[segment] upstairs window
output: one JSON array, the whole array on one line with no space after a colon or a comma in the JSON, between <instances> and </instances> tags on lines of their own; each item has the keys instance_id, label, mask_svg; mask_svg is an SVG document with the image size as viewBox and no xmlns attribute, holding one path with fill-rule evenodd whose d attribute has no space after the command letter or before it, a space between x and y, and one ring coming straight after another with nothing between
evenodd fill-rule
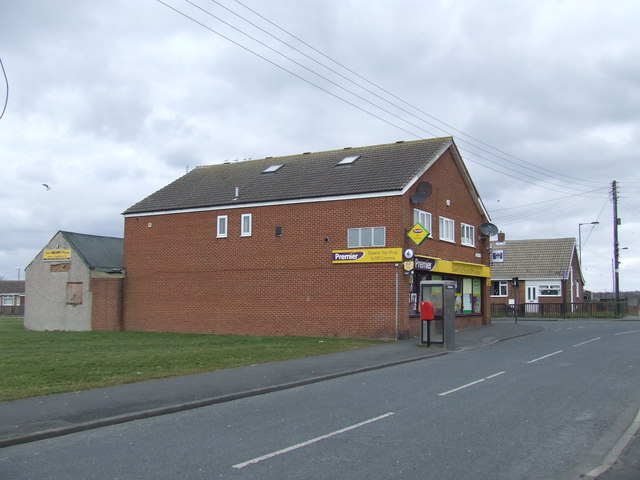
<instances>
[{"instance_id":1,"label":"upstairs window","mask_svg":"<svg viewBox=\"0 0 640 480\"><path fill-rule=\"evenodd\" d=\"M454 232L455 224L454 220L443 217L439 217L439 236L440 240L451 242L455 242L455 237Z\"/></svg>"},{"instance_id":2,"label":"upstairs window","mask_svg":"<svg viewBox=\"0 0 640 480\"><path fill-rule=\"evenodd\" d=\"M468 246L475 247L475 227L471 225L462 223L461 226L461 244Z\"/></svg>"},{"instance_id":3,"label":"upstairs window","mask_svg":"<svg viewBox=\"0 0 640 480\"><path fill-rule=\"evenodd\" d=\"M431 213L417 209L414 209L414 225L418 223L425 228L427 232L431 233L432 229L432 225L431 224L432 220Z\"/></svg>"},{"instance_id":4,"label":"upstairs window","mask_svg":"<svg viewBox=\"0 0 640 480\"><path fill-rule=\"evenodd\" d=\"M348 248L371 247L385 247L386 227L365 227L363 228L352 228L348 230Z\"/></svg>"},{"instance_id":5,"label":"upstairs window","mask_svg":"<svg viewBox=\"0 0 640 480\"><path fill-rule=\"evenodd\" d=\"M222 215L217 217L217 238L225 238L227 237L228 227L228 216L226 215Z\"/></svg>"},{"instance_id":6,"label":"upstairs window","mask_svg":"<svg viewBox=\"0 0 640 480\"><path fill-rule=\"evenodd\" d=\"M252 235L252 214L242 214L241 219L241 237L248 237Z\"/></svg>"}]
</instances>

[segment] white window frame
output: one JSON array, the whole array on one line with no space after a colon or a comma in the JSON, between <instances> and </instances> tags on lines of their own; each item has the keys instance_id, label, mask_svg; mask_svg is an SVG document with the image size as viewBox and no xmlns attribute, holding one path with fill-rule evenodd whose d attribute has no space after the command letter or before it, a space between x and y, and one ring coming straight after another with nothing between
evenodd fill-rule
<instances>
[{"instance_id":1,"label":"white window frame","mask_svg":"<svg viewBox=\"0 0 640 480\"><path fill-rule=\"evenodd\" d=\"M221 215L217 217L217 238L227 238L228 234L228 215Z\"/></svg>"},{"instance_id":2,"label":"white window frame","mask_svg":"<svg viewBox=\"0 0 640 480\"><path fill-rule=\"evenodd\" d=\"M540 284L537 286L538 290L537 297L562 297L562 284L548 283L550 284ZM546 290L556 290L559 292L556 294L546 294L542 292Z\"/></svg>"},{"instance_id":3,"label":"white window frame","mask_svg":"<svg viewBox=\"0 0 640 480\"><path fill-rule=\"evenodd\" d=\"M446 217L439 216L439 236L440 240L455 243L455 221Z\"/></svg>"},{"instance_id":4,"label":"white window frame","mask_svg":"<svg viewBox=\"0 0 640 480\"><path fill-rule=\"evenodd\" d=\"M246 213L241 215L241 237L248 237L252 236L252 214L250 213Z\"/></svg>"},{"instance_id":5,"label":"white window frame","mask_svg":"<svg viewBox=\"0 0 640 480\"><path fill-rule=\"evenodd\" d=\"M509 293L508 287L509 283L509 281L505 280L494 280L493 282L492 280L491 291L491 296L494 297L508 297ZM499 294L493 294L493 283L497 283L499 284L498 289Z\"/></svg>"},{"instance_id":6,"label":"white window frame","mask_svg":"<svg viewBox=\"0 0 640 480\"><path fill-rule=\"evenodd\" d=\"M424 227L431 237L432 227L432 217L431 213L418 209L414 209L414 225L418 223Z\"/></svg>"},{"instance_id":7,"label":"white window frame","mask_svg":"<svg viewBox=\"0 0 640 480\"><path fill-rule=\"evenodd\" d=\"M465 223L461 223L461 235L460 233L461 244L467 246L475 247L475 226Z\"/></svg>"},{"instance_id":8,"label":"white window frame","mask_svg":"<svg viewBox=\"0 0 640 480\"><path fill-rule=\"evenodd\" d=\"M360 228L352 228L348 229L347 242L349 248L374 247L384 247L386 244L386 227L362 227ZM378 233L382 232L382 242L376 242L376 230ZM363 233L366 240L367 235L371 240L369 241L363 240Z\"/></svg>"},{"instance_id":9,"label":"white window frame","mask_svg":"<svg viewBox=\"0 0 640 480\"><path fill-rule=\"evenodd\" d=\"M2 306L14 306L14 296L10 295L6 295L2 297Z\"/></svg>"}]
</instances>

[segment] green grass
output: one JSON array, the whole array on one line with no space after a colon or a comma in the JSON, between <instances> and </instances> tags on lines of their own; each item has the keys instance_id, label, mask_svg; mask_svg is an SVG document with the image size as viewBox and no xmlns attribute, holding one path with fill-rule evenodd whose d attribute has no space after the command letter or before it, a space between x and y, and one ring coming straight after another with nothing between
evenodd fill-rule
<instances>
[{"instance_id":1,"label":"green grass","mask_svg":"<svg viewBox=\"0 0 640 480\"><path fill-rule=\"evenodd\" d=\"M4 401L63 392L70 392L160 378L184 375L360 348L381 343L377 341L325 338L287 337L262 337L130 332L45 332L24 330L22 318L0 317L0 401Z\"/></svg>"}]
</instances>

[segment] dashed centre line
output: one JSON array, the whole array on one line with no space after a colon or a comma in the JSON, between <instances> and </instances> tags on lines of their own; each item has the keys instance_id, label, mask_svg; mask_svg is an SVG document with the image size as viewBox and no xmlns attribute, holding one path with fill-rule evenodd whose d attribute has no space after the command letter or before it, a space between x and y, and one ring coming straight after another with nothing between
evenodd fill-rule
<instances>
[{"instance_id":1,"label":"dashed centre line","mask_svg":"<svg viewBox=\"0 0 640 480\"><path fill-rule=\"evenodd\" d=\"M622 335L634 333L639 333L640 331L640 330L631 330L633 331L629 331L616 333L613 335L619 336L617 335Z\"/></svg>"},{"instance_id":2,"label":"dashed centre line","mask_svg":"<svg viewBox=\"0 0 640 480\"><path fill-rule=\"evenodd\" d=\"M437 395L441 396L445 396L450 394L461 390L485 381L496 377L505 373L505 371L502 371L491 375L474 381L458 387L445 392L440 393Z\"/></svg>"},{"instance_id":3,"label":"dashed centre line","mask_svg":"<svg viewBox=\"0 0 640 480\"><path fill-rule=\"evenodd\" d=\"M526 363L529 364L534 363L539 361L545 359L563 352L563 350L559 350L559 351L554 352L537 358L529 361Z\"/></svg>"},{"instance_id":4,"label":"dashed centre line","mask_svg":"<svg viewBox=\"0 0 640 480\"><path fill-rule=\"evenodd\" d=\"M285 448L274 452L269 453L241 463L232 466L235 469L240 469L252 464L255 464L274 457L312 444L320 441L340 434L386 418L394 414L394 412L389 412L384 414L361 422L335 431Z\"/></svg>"},{"instance_id":5,"label":"dashed centre line","mask_svg":"<svg viewBox=\"0 0 640 480\"><path fill-rule=\"evenodd\" d=\"M577 347L584 345L585 345L598 340L601 340L602 337L597 337L590 340L585 341L574 345L572 346Z\"/></svg>"}]
</instances>

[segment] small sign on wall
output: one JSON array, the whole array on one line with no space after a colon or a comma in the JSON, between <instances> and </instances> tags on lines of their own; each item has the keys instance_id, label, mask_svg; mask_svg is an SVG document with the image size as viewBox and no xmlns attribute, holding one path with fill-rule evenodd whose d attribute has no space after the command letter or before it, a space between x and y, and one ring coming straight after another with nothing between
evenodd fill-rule
<instances>
[{"instance_id":1,"label":"small sign on wall","mask_svg":"<svg viewBox=\"0 0 640 480\"><path fill-rule=\"evenodd\" d=\"M71 249L45 249L43 255L43 259L46 261L55 260L59 261L60 260L70 260L71 256Z\"/></svg>"}]
</instances>

